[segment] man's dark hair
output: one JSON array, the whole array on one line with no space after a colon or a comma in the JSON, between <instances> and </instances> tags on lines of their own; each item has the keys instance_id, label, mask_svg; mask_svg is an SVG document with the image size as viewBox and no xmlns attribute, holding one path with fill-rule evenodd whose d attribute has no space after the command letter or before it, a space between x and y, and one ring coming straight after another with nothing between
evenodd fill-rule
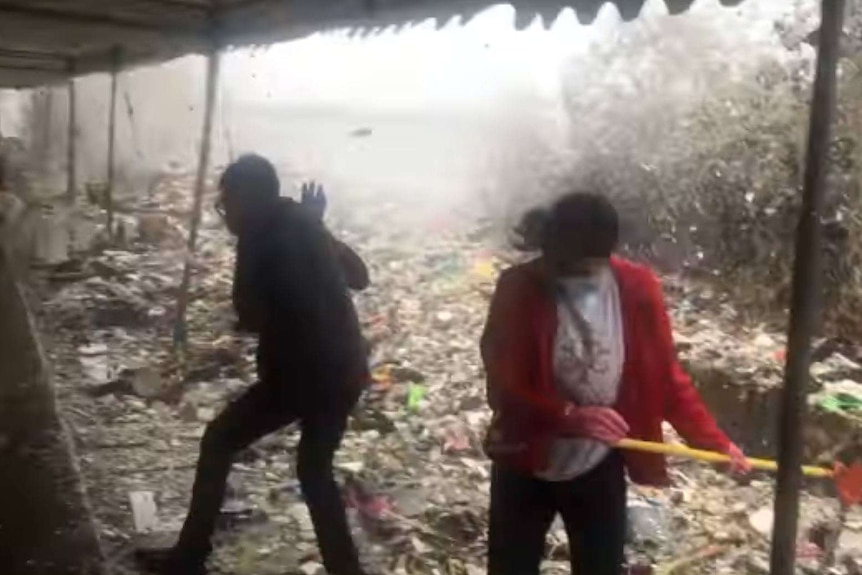
<instances>
[{"instance_id":1,"label":"man's dark hair","mask_svg":"<svg viewBox=\"0 0 862 575\"><path fill-rule=\"evenodd\" d=\"M578 240L577 248L584 257L606 257L611 255L616 248L619 240L619 216L614 206L605 196L595 193L574 192L558 198L549 209L532 209L524 217L516 230L519 240L515 247L527 251L544 250L553 243Z\"/></svg>"},{"instance_id":2,"label":"man's dark hair","mask_svg":"<svg viewBox=\"0 0 862 575\"><path fill-rule=\"evenodd\" d=\"M239 201L245 201L255 203L264 203L278 198L280 194L280 183L274 167L269 161L260 155L248 154L242 156L228 166L224 171L220 179L219 186L225 194L238 197Z\"/></svg>"}]
</instances>

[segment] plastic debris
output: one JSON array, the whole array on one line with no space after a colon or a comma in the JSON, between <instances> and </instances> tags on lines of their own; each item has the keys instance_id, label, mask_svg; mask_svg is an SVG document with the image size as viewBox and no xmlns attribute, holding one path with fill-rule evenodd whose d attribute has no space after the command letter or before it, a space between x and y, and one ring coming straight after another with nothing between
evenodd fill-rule
<instances>
[{"instance_id":1,"label":"plastic debris","mask_svg":"<svg viewBox=\"0 0 862 575\"><path fill-rule=\"evenodd\" d=\"M133 515L134 526L136 533L145 533L157 530L159 524L157 516L157 509L153 492L147 491L137 491L129 493L129 499Z\"/></svg>"},{"instance_id":2,"label":"plastic debris","mask_svg":"<svg viewBox=\"0 0 862 575\"><path fill-rule=\"evenodd\" d=\"M411 411L415 412L420 410L422 402L425 397L427 390L423 385L419 384L411 383L408 389L407 402L407 408Z\"/></svg>"}]
</instances>

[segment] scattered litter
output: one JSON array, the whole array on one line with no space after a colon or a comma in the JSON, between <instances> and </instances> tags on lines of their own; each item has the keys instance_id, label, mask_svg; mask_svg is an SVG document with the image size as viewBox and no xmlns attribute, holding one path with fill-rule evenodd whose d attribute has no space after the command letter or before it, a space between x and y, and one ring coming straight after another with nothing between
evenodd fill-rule
<instances>
[{"instance_id":1,"label":"scattered litter","mask_svg":"<svg viewBox=\"0 0 862 575\"><path fill-rule=\"evenodd\" d=\"M157 509L153 492L147 491L137 491L129 493L129 499L132 510L135 531L140 534L158 530L158 526Z\"/></svg>"},{"instance_id":2,"label":"scattered litter","mask_svg":"<svg viewBox=\"0 0 862 575\"><path fill-rule=\"evenodd\" d=\"M143 368L133 372L131 385L136 395L143 398L152 399L161 397L165 391L163 379L158 371L152 368Z\"/></svg>"},{"instance_id":3,"label":"scattered litter","mask_svg":"<svg viewBox=\"0 0 862 575\"><path fill-rule=\"evenodd\" d=\"M632 542L641 542L662 543L668 536L668 518L664 509L658 504L640 500L629 502L627 510L628 530L628 540Z\"/></svg>"},{"instance_id":4,"label":"scattered litter","mask_svg":"<svg viewBox=\"0 0 862 575\"><path fill-rule=\"evenodd\" d=\"M726 546L718 545L709 545L691 552L686 553L665 566L661 566L655 571L656 575L673 575L676 573L685 572L695 564L709 559L721 554L725 553L730 549Z\"/></svg>"},{"instance_id":5,"label":"scattered litter","mask_svg":"<svg viewBox=\"0 0 862 575\"><path fill-rule=\"evenodd\" d=\"M300 566L300 570L303 575L325 575L325 571L323 566L320 562L311 561L304 563Z\"/></svg>"},{"instance_id":6,"label":"scattered litter","mask_svg":"<svg viewBox=\"0 0 862 575\"><path fill-rule=\"evenodd\" d=\"M774 519L774 515L772 507L763 507L749 515L749 524L756 532L765 537L770 537L773 529Z\"/></svg>"},{"instance_id":7,"label":"scattered litter","mask_svg":"<svg viewBox=\"0 0 862 575\"><path fill-rule=\"evenodd\" d=\"M862 409L862 397L845 393L836 393L821 396L818 401L818 405L824 410L835 413L855 411Z\"/></svg>"},{"instance_id":8,"label":"scattered litter","mask_svg":"<svg viewBox=\"0 0 862 575\"><path fill-rule=\"evenodd\" d=\"M404 212L382 201L328 221L334 234L356 248L369 263L373 287L355 298L369 348L373 381L352 416L335 463L361 554L380 572L420 575L477 575L484 572L491 465L479 447L489 418L479 343L494 282L502 266L521 257L506 248L490 249L494 242L471 224L462 229L449 217L434 234L403 221ZM232 242L215 213L204 211L188 318L190 341L184 357L171 352L172 319L185 251L184 239L192 178L171 175L157 186L145 209L164 208L157 217L137 218L123 246L87 255L45 290L42 329L51 334L49 345L60 410L74 432L82 474L109 553L120 555L139 529L176 531L185 517L201 439L208 422L255 379L255 339L234 333L231 294L233 257ZM700 574L767 573L773 483L756 479L740 486L716 470L676 460L670 465L674 490L648 490L633 486L630 510L630 573ZM712 291L675 277L665 282L681 359L725 426L741 437L752 455L773 456L765 428L774 416L769 403L782 382L781 354L787 339L761 326L744 327L733 307ZM230 495L220 514L216 572L247 574L322 573L312 523L296 477L297 426L261 440L239 455L232 471ZM855 354L840 346L822 350L811 373L821 395L811 394L813 408L838 419L853 415L857 405L840 393L862 399L862 376ZM835 498L806 492L800 505L804 527L836 515ZM543 565L544 575L569 573L564 530L553 534L554 554ZM837 546L838 565L848 565L846 556L862 557L861 529L847 528ZM144 493L132 507L153 503L140 520L119 512L131 493ZM824 430L825 437L812 446L833 445L840 433Z\"/></svg>"},{"instance_id":9,"label":"scattered litter","mask_svg":"<svg viewBox=\"0 0 862 575\"><path fill-rule=\"evenodd\" d=\"M349 462L344 462L337 464L337 468L349 473L358 474L362 471L365 467L364 463L360 461L353 461Z\"/></svg>"},{"instance_id":10,"label":"scattered litter","mask_svg":"<svg viewBox=\"0 0 862 575\"><path fill-rule=\"evenodd\" d=\"M407 405L408 410L415 412L419 410L427 390L423 385L411 383L408 390Z\"/></svg>"}]
</instances>

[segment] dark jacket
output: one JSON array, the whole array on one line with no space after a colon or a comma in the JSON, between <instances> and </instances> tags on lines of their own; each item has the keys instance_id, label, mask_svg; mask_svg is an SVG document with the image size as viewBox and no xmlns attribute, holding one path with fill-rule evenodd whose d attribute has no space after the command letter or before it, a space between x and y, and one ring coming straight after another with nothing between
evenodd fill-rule
<instances>
[{"instance_id":1,"label":"dark jacket","mask_svg":"<svg viewBox=\"0 0 862 575\"><path fill-rule=\"evenodd\" d=\"M348 289L348 275L354 287L364 288L368 282L364 264L348 247L334 240L324 226L301 206L291 200L283 199L239 236L233 290L233 302L242 328L259 335L258 370L263 383L290 387L302 396L317 397L330 395L346 385L355 385L367 376L367 366L360 326Z\"/></svg>"},{"instance_id":2,"label":"dark jacket","mask_svg":"<svg viewBox=\"0 0 862 575\"><path fill-rule=\"evenodd\" d=\"M568 400L558 391L553 372L553 343L557 326L556 306L540 266L533 262L506 270L499 279L492 301L481 347L487 378L489 404L494 413L486 444L489 456L499 462L532 473L546 468L550 445L561 435ZM726 452L729 442L707 410L691 381L678 363L669 319L658 278L647 268L620 258L612 258L612 268L618 283L623 322L625 355L620 392L615 408L629 424L631 438L662 442L662 421L668 421L690 443L696 447ZM668 483L664 456L629 451L624 453L629 475L636 483L659 485Z\"/></svg>"}]
</instances>

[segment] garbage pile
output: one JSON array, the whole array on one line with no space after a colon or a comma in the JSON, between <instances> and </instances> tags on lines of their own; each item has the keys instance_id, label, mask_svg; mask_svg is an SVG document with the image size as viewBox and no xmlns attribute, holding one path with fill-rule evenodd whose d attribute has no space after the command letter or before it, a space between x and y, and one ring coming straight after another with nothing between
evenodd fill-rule
<instances>
[{"instance_id":1,"label":"garbage pile","mask_svg":"<svg viewBox=\"0 0 862 575\"><path fill-rule=\"evenodd\" d=\"M183 240L191 186L188 177L173 176L164 180L137 210L121 216L126 228L121 243L44 271L41 328L51 358L60 409L68 424L108 559L117 573L137 573L130 553L148 540L169 540L185 515L203 426L254 379L254 341L232 332L233 316L229 299L233 257L231 242L212 209L205 209L198 250L186 255ZM369 566L381 573L477 575L484 572L490 464L481 452L481 438L489 418L477 345L497 272L517 258L474 223L456 218L416 224L403 218L396 204L360 205L330 226L337 236L356 248L369 264L373 286L355 297L370 344L374 383L357 410L335 463L356 535ZM743 484L700 463L674 462L675 487L662 491L633 487L630 496L630 562L658 573L767 573L773 477L757 475ZM270 575L322 573L309 516L301 499L295 473L296 430L289 428L250 447L234 465L212 566L214 573ZM730 302L704 288L678 279L669 281L667 290L677 325L681 357L703 386L710 376L739 393L773 389L780 381L784 340L737 317ZM851 418L862 402L862 370L851 352L834 346L818 362L816 409ZM805 571L817 570L824 548L822 532L834 523L839 505L824 486L812 485L804 498L799 561ZM191 256L195 271L188 315L190 340L186 356L171 352L174 311L182 265ZM862 514L851 511L839 541L837 573L857 573L862 555ZM553 527L543 574L568 573L568 550L562 524Z\"/></svg>"}]
</instances>

